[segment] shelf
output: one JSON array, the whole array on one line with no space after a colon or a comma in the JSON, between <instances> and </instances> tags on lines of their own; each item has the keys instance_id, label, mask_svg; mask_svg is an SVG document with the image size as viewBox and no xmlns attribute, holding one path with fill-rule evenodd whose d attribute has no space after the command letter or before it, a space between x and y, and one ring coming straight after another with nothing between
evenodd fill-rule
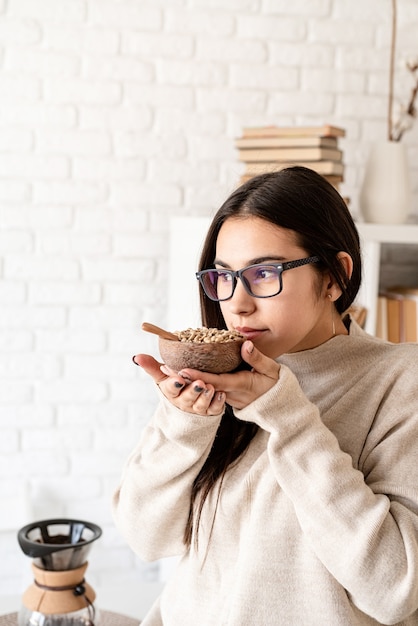
<instances>
[{"instance_id":1,"label":"shelf","mask_svg":"<svg viewBox=\"0 0 418 626\"><path fill-rule=\"evenodd\" d=\"M418 225L414 224L390 225L362 223L357 223L356 225L360 235L364 241L375 241L382 243L418 244Z\"/></svg>"},{"instance_id":2,"label":"shelf","mask_svg":"<svg viewBox=\"0 0 418 626\"><path fill-rule=\"evenodd\" d=\"M356 225L360 235L363 260L363 278L359 293L356 302L367 308L367 317L365 327L366 331L374 335L376 331L377 305L377 299L379 291L380 268L381 254L381 245L386 243L401 244L414 244L418 246L418 225L413 224L389 225L358 223Z\"/></svg>"}]
</instances>

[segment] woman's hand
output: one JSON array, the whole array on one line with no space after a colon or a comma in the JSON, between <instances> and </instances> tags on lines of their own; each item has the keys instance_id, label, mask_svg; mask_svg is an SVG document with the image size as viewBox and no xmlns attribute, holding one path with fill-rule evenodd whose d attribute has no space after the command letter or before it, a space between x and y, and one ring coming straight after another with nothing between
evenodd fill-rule
<instances>
[{"instance_id":1,"label":"woman's hand","mask_svg":"<svg viewBox=\"0 0 418 626\"><path fill-rule=\"evenodd\" d=\"M243 344L241 351L242 359L252 367L251 371L244 370L226 374L213 374L187 368L179 372L178 379L189 384L192 388L196 385L205 389L210 389L216 402L216 395L223 392L226 397L226 402L235 408L242 409L273 387L279 378L280 365L272 359L264 355L256 348L252 342L247 340ZM163 365L160 370L170 376L173 372Z\"/></svg>"},{"instance_id":2,"label":"woman's hand","mask_svg":"<svg viewBox=\"0 0 418 626\"><path fill-rule=\"evenodd\" d=\"M195 372L195 378L186 380L181 376L168 368L163 364L155 360L152 356L144 354L138 354L133 357L134 363L142 367L147 374L151 376L166 398L174 405L178 408L186 412L201 415L218 415L223 413L225 405L225 393L221 390L215 390L214 386L208 382L203 381L199 375L201 373L195 370L189 370Z\"/></svg>"}]
</instances>

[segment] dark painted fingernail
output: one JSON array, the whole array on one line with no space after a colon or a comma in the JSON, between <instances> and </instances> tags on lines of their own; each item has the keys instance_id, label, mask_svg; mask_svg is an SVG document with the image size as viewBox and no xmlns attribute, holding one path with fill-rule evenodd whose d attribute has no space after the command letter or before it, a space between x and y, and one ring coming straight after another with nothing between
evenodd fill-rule
<instances>
[{"instance_id":1,"label":"dark painted fingernail","mask_svg":"<svg viewBox=\"0 0 418 626\"><path fill-rule=\"evenodd\" d=\"M139 366L139 362L138 364L135 360L135 356L136 356L135 354L132 358L133 363L138 366Z\"/></svg>"},{"instance_id":2,"label":"dark painted fingernail","mask_svg":"<svg viewBox=\"0 0 418 626\"><path fill-rule=\"evenodd\" d=\"M183 387L185 385L179 382L180 381L175 381L174 384L175 387L179 389Z\"/></svg>"},{"instance_id":3,"label":"dark painted fingernail","mask_svg":"<svg viewBox=\"0 0 418 626\"><path fill-rule=\"evenodd\" d=\"M197 386L197 384L194 388L195 392L200 393L203 391L203 387Z\"/></svg>"}]
</instances>

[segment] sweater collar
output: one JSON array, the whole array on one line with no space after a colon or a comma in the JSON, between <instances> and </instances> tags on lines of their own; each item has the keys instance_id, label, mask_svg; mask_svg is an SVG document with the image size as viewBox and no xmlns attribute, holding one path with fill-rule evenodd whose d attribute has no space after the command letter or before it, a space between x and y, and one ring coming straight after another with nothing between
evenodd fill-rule
<instances>
[{"instance_id":1,"label":"sweater collar","mask_svg":"<svg viewBox=\"0 0 418 626\"><path fill-rule=\"evenodd\" d=\"M335 366L341 366L341 360L348 349L353 346L353 342L357 338L366 335L365 331L347 314L343 320L350 334L346 335L338 335L313 348L293 353L287 353L282 355L275 360L279 363L288 366L296 375L306 372L314 370L319 373L320 371Z\"/></svg>"}]
</instances>

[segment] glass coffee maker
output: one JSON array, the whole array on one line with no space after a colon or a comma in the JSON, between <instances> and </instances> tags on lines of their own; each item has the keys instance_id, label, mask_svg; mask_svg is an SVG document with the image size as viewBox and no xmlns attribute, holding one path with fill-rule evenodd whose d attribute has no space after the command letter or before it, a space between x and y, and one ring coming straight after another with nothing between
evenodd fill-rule
<instances>
[{"instance_id":1,"label":"glass coffee maker","mask_svg":"<svg viewBox=\"0 0 418 626\"><path fill-rule=\"evenodd\" d=\"M87 557L93 542L101 536L102 529L94 523L70 519L50 519L29 524L18 530L18 541L23 553L33 559L32 566L34 581L23 594L22 604L18 617L18 626L100 626L99 615L94 603L96 596L95 592L85 579L85 572L88 566Z\"/></svg>"}]
</instances>

